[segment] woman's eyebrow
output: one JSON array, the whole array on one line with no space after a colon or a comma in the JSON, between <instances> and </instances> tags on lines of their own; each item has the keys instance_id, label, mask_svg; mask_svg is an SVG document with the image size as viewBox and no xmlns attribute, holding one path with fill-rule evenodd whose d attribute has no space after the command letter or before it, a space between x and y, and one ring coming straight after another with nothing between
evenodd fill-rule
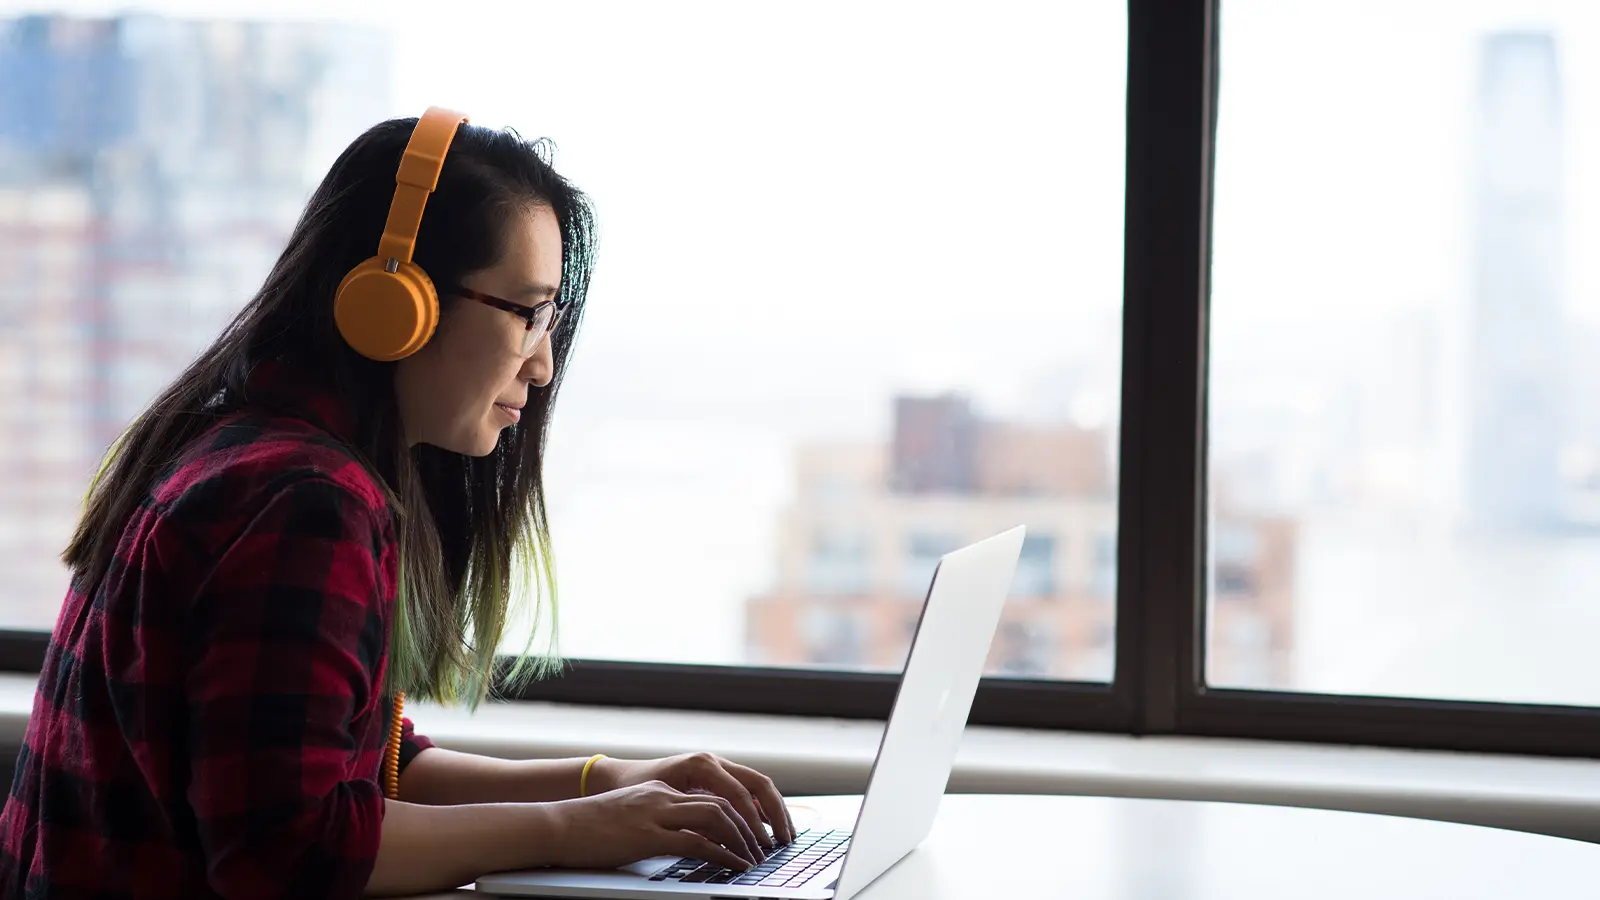
<instances>
[{"instance_id":1,"label":"woman's eyebrow","mask_svg":"<svg viewBox=\"0 0 1600 900\"><path fill-rule=\"evenodd\" d=\"M533 296L555 297L559 292L558 288L550 285L536 282L519 288L511 294L511 298L519 298Z\"/></svg>"}]
</instances>

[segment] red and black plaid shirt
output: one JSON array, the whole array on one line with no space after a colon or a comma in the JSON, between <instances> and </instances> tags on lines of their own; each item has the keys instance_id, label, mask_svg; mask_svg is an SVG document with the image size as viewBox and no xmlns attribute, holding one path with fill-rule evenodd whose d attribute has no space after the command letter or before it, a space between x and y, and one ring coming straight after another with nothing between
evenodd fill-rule
<instances>
[{"instance_id":1,"label":"red and black plaid shirt","mask_svg":"<svg viewBox=\"0 0 1600 900\"><path fill-rule=\"evenodd\" d=\"M396 542L390 511L379 488L342 442L348 422L333 402L275 364L254 371L247 392L253 405L206 432L152 491L123 531L109 575L89 593L69 590L49 648L8 801L0 818L0 898L358 897L374 866L385 807L378 776L390 707L381 690L397 582ZM430 745L405 722L402 766Z\"/></svg>"}]
</instances>

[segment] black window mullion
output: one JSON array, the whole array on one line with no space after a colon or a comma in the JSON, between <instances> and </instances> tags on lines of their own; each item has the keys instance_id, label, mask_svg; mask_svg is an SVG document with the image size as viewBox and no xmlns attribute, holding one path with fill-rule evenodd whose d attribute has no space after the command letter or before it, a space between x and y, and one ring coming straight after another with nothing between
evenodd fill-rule
<instances>
[{"instance_id":1,"label":"black window mullion","mask_svg":"<svg viewBox=\"0 0 1600 900\"><path fill-rule=\"evenodd\" d=\"M1208 689L1186 698L1180 713L1180 727L1185 734L1477 752L1600 758L1600 711L1596 708L1412 698Z\"/></svg>"},{"instance_id":2,"label":"black window mullion","mask_svg":"<svg viewBox=\"0 0 1600 900\"><path fill-rule=\"evenodd\" d=\"M0 671L38 673L42 668L48 646L50 635L44 632L17 630L0 630Z\"/></svg>"},{"instance_id":3,"label":"black window mullion","mask_svg":"<svg viewBox=\"0 0 1600 900\"><path fill-rule=\"evenodd\" d=\"M1197 637L1202 631L1200 546L1203 535L1205 284L1211 132L1210 98L1214 3L1207 0L1129 0L1129 34L1123 387L1122 393L1116 682L1132 706L1131 730L1140 733L1176 732L1183 696L1199 686L1203 656Z\"/></svg>"}]
</instances>

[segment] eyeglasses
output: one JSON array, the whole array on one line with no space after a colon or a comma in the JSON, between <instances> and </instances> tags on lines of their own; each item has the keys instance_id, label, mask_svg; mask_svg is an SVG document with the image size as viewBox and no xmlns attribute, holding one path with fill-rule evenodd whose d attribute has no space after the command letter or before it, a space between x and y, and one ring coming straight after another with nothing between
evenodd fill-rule
<instances>
[{"instance_id":1,"label":"eyeglasses","mask_svg":"<svg viewBox=\"0 0 1600 900\"><path fill-rule=\"evenodd\" d=\"M522 318L525 323L525 331L520 352L523 358L531 357L545 336L554 330L559 323L565 311L566 305L555 300L547 300L530 307L466 288L457 286L450 294L479 302L491 307L502 310Z\"/></svg>"}]
</instances>

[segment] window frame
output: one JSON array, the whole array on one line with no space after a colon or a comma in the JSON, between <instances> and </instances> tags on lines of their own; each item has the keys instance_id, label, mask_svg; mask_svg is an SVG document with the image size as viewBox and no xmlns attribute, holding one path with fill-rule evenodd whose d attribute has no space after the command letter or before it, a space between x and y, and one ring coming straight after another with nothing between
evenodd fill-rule
<instances>
[{"instance_id":1,"label":"window frame","mask_svg":"<svg viewBox=\"0 0 1600 900\"><path fill-rule=\"evenodd\" d=\"M1189 735L1561 756L1600 756L1600 708L1220 689L1205 685L1206 557L1206 371L1212 169L1218 77L1217 19L1221 0L1128 0L1128 29L1123 343L1118 504L1115 675L1110 685L985 677L970 716L974 724L1141 734ZM563 677L534 683L508 699L623 706L874 719L886 718L897 690L897 678L883 673L574 659ZM48 634L0 629L0 670L38 672L45 662Z\"/></svg>"}]
</instances>

